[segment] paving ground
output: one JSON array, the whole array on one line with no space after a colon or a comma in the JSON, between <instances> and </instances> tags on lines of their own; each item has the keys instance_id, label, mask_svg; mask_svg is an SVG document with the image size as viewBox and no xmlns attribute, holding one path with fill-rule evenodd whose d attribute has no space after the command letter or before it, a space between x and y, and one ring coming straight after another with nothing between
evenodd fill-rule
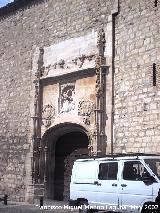
<instances>
[{"instance_id":1,"label":"paving ground","mask_svg":"<svg viewBox=\"0 0 160 213\"><path fill-rule=\"evenodd\" d=\"M31 205L23 203L14 203L8 202L8 205L6 206L2 203L0 203L0 213L45 213L52 213L50 212L59 213L78 213L78 210L74 210L70 209L69 208L68 204L63 202L55 202L51 204L44 204L43 209L38 206L40 205Z\"/></svg>"},{"instance_id":2,"label":"paving ground","mask_svg":"<svg viewBox=\"0 0 160 213\"><path fill-rule=\"evenodd\" d=\"M73 211L69 210L65 209L67 210L62 209L43 210L40 209L32 206L24 205L22 206L10 206L2 208L0 208L0 213L33 213L31 212L36 213L45 213L43 212L48 213L46 212L51 213L51 212L58 213L78 213L78 211L76 210Z\"/></svg>"},{"instance_id":3,"label":"paving ground","mask_svg":"<svg viewBox=\"0 0 160 213\"><path fill-rule=\"evenodd\" d=\"M76 213L80 212L76 209L71 209L67 202L59 201L49 201L49 200L44 202L44 206L40 208L38 203L34 205L30 205L26 203L19 203L11 202L9 201L7 206L2 203L4 202L0 202L0 213ZM110 213L112 212L107 212Z\"/></svg>"}]
</instances>

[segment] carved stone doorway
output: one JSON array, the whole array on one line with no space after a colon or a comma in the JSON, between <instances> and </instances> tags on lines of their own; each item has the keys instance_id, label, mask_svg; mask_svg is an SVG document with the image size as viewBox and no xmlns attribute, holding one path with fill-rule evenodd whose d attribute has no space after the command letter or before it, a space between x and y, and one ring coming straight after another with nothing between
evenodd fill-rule
<instances>
[{"instance_id":1,"label":"carved stone doorway","mask_svg":"<svg viewBox=\"0 0 160 213\"><path fill-rule=\"evenodd\" d=\"M71 129L67 128L62 128L61 133L58 137L54 137L51 139L50 137L49 144L48 156L47 165L47 187L46 189L47 197L51 199L58 200L63 200L67 201L69 198L70 191L69 190L72 169L74 161L79 158L83 155L88 155L88 149L89 141L88 137L86 133L80 129L74 128L72 127Z\"/></svg>"}]
</instances>

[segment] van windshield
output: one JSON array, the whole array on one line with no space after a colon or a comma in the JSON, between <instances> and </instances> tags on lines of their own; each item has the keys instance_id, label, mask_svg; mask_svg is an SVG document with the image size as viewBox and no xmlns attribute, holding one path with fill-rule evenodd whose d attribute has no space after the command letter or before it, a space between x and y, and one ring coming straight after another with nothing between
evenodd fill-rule
<instances>
[{"instance_id":1,"label":"van windshield","mask_svg":"<svg viewBox=\"0 0 160 213\"><path fill-rule=\"evenodd\" d=\"M145 163L149 166L155 175L157 175L157 176L160 180L160 159L144 159Z\"/></svg>"}]
</instances>

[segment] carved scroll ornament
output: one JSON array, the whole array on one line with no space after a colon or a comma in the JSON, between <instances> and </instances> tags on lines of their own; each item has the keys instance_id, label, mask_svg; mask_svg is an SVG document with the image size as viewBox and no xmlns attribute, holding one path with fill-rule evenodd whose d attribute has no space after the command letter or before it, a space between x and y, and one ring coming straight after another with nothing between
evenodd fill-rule
<instances>
[{"instance_id":1,"label":"carved scroll ornament","mask_svg":"<svg viewBox=\"0 0 160 213\"><path fill-rule=\"evenodd\" d=\"M93 54L91 55L83 55L79 57L77 57L73 60L72 61L74 64L80 68L82 67L85 61L85 60L92 61L94 58L95 60L95 55Z\"/></svg>"},{"instance_id":2,"label":"carved scroll ornament","mask_svg":"<svg viewBox=\"0 0 160 213\"><path fill-rule=\"evenodd\" d=\"M42 117L43 123L45 126L45 127L49 127L51 124L52 119L55 117L55 107L50 104L48 104L44 106L42 113Z\"/></svg>"},{"instance_id":3,"label":"carved scroll ornament","mask_svg":"<svg viewBox=\"0 0 160 213\"><path fill-rule=\"evenodd\" d=\"M90 125L91 121L90 122L91 115L94 111L95 107L95 105L92 101L88 101L82 100L84 101L80 101L78 105L78 115L83 117L83 121L86 125Z\"/></svg>"},{"instance_id":4,"label":"carved scroll ornament","mask_svg":"<svg viewBox=\"0 0 160 213\"><path fill-rule=\"evenodd\" d=\"M82 68L84 64L86 61L90 62L94 60L95 60L96 56L95 54L87 55L82 54L81 56L77 57L72 60L66 61L63 59L59 60L58 62L54 63L52 67L47 67L45 68L50 70L51 68L56 69L70 69L75 67L76 65L78 68Z\"/></svg>"}]
</instances>

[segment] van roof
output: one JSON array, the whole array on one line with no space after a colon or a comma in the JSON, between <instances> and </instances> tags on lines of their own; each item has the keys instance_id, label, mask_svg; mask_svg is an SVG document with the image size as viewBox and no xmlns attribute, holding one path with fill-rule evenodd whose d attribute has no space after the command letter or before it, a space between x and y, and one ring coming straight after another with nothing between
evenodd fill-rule
<instances>
[{"instance_id":1,"label":"van roof","mask_svg":"<svg viewBox=\"0 0 160 213\"><path fill-rule=\"evenodd\" d=\"M160 153L153 154L139 153L116 153L116 154L101 156L90 156L92 157L86 156L87 155L81 157L81 158L76 160L76 162L80 162L81 160L81 162L97 160L95 161L115 160L121 160L125 159L124 160L128 159L132 160L130 159L151 159L160 158Z\"/></svg>"}]
</instances>

